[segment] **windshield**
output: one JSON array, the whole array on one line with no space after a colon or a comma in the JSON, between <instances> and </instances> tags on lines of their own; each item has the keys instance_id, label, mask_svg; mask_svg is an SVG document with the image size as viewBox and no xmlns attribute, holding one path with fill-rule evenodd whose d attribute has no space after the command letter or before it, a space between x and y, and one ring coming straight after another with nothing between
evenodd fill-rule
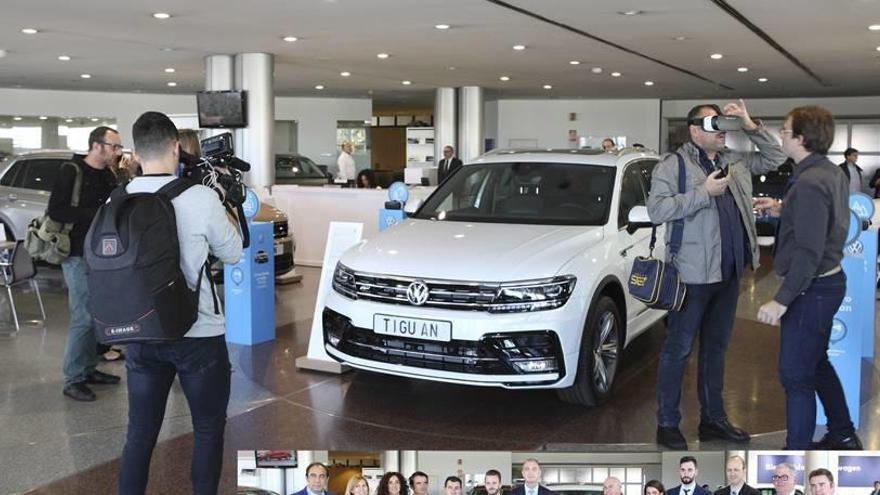
<instances>
[{"instance_id":1,"label":"windshield","mask_svg":"<svg viewBox=\"0 0 880 495\"><path fill-rule=\"evenodd\" d=\"M276 172L276 177L301 178L325 178L324 174L316 164L308 158L303 156L276 156L275 164Z\"/></svg>"},{"instance_id":2,"label":"windshield","mask_svg":"<svg viewBox=\"0 0 880 495\"><path fill-rule=\"evenodd\" d=\"M616 169L612 167L559 163L535 162L513 162L470 165L462 167L431 196L413 218L436 220L499 223L563 225L604 225L607 221L614 178Z\"/></svg>"}]
</instances>

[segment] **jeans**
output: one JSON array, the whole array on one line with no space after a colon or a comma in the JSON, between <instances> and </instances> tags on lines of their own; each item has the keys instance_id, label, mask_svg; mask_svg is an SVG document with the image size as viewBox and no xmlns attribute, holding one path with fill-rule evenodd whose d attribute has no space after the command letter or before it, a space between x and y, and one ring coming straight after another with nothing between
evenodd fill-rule
<instances>
[{"instance_id":1,"label":"jeans","mask_svg":"<svg viewBox=\"0 0 880 495\"><path fill-rule=\"evenodd\" d=\"M701 421L715 422L727 419L722 397L726 351L733 331L739 290L739 279L734 277L729 280L712 284L688 284L684 305L679 312L669 312L667 332L659 363L657 382L657 399L658 403L657 422L660 427L678 427L681 419L679 408L683 377L695 338L699 335L698 378L698 395L701 407Z\"/></svg>"},{"instance_id":2,"label":"jeans","mask_svg":"<svg viewBox=\"0 0 880 495\"><path fill-rule=\"evenodd\" d=\"M88 306L89 302L89 292L87 282L87 266L82 256L68 258L62 264L63 276L68 289L68 298L70 318L70 324L65 349L63 369L65 377L65 386L85 381L90 374L94 372L98 362L97 351L97 343L93 330L91 317Z\"/></svg>"},{"instance_id":3,"label":"jeans","mask_svg":"<svg viewBox=\"0 0 880 495\"><path fill-rule=\"evenodd\" d=\"M221 336L205 338L186 338L174 342L155 344L128 344L126 361L129 405L129 421L126 443L122 455L119 479L119 495L144 494L148 483L150 459L163 421L168 394L176 373L179 379L191 412L194 435L194 441L191 471L192 493L196 495L216 495L221 473L226 413L230 395L230 376L231 370L225 337Z\"/></svg>"},{"instance_id":4,"label":"jeans","mask_svg":"<svg viewBox=\"0 0 880 495\"><path fill-rule=\"evenodd\" d=\"M854 431L841 383L827 356L833 320L845 296L846 286L846 277L842 271L831 276L814 279L811 285L793 301L781 319L781 340L779 360L779 375L786 394L787 449L800 450L809 449L815 431L817 410L816 401L817 394L825 410L828 420L828 433L833 438L842 438L851 435Z\"/></svg>"}]
</instances>

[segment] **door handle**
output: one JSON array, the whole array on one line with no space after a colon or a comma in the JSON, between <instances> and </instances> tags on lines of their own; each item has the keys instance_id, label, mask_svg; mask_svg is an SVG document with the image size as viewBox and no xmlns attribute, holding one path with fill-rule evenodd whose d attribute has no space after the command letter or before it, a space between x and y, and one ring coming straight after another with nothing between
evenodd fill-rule
<instances>
[{"instance_id":1,"label":"door handle","mask_svg":"<svg viewBox=\"0 0 880 495\"><path fill-rule=\"evenodd\" d=\"M635 246L634 244L627 247L620 251L620 255L623 257L627 257L628 251Z\"/></svg>"}]
</instances>

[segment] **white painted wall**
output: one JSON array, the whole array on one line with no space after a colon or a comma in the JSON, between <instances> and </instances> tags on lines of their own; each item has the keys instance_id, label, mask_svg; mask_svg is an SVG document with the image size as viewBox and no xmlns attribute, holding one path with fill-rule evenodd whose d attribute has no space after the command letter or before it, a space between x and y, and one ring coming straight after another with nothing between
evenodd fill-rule
<instances>
[{"instance_id":1,"label":"white painted wall","mask_svg":"<svg viewBox=\"0 0 880 495\"><path fill-rule=\"evenodd\" d=\"M484 105L484 110L483 117L484 139L493 139L495 148L499 147L498 136L498 101L487 101Z\"/></svg>"},{"instance_id":2,"label":"white painted wall","mask_svg":"<svg viewBox=\"0 0 880 495\"><path fill-rule=\"evenodd\" d=\"M509 147L510 139L536 139L538 147L569 148L568 132L571 128L577 130L579 136L591 136L600 140L607 136L627 136L629 144L637 142L654 149L659 145L660 119L660 99L622 99L618 100L499 100L497 116L497 145L501 148ZM577 114L577 121L570 121L568 115L573 112Z\"/></svg>"},{"instance_id":3,"label":"white painted wall","mask_svg":"<svg viewBox=\"0 0 880 495\"><path fill-rule=\"evenodd\" d=\"M880 96L873 96L869 97L845 97L752 99L745 100L750 114L766 118L782 118L789 110L802 105L819 105L826 108L838 117L855 117L880 116ZM664 100L662 104L662 118L684 118L692 107L701 103L714 103L722 106L730 100Z\"/></svg>"},{"instance_id":4,"label":"white painted wall","mask_svg":"<svg viewBox=\"0 0 880 495\"><path fill-rule=\"evenodd\" d=\"M275 116L276 120L295 120L298 124L298 147L299 153L308 157L319 164L335 164L338 154L336 143L337 120L368 121L372 119L372 100L368 99L295 98L279 97L276 100Z\"/></svg>"}]
</instances>

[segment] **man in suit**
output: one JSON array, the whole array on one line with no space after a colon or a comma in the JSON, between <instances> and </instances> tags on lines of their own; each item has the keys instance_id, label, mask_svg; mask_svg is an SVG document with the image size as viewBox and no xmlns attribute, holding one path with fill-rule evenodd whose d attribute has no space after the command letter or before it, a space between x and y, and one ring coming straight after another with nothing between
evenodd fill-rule
<instances>
[{"instance_id":1,"label":"man in suit","mask_svg":"<svg viewBox=\"0 0 880 495\"><path fill-rule=\"evenodd\" d=\"M616 477L612 476L607 478L603 483L603 495L622 495L622 485L621 481Z\"/></svg>"},{"instance_id":2,"label":"man in suit","mask_svg":"<svg viewBox=\"0 0 880 495\"><path fill-rule=\"evenodd\" d=\"M438 163L438 181L442 182L455 171L462 166L462 161L454 156L455 152L454 148L448 145L443 148L443 154L444 158Z\"/></svg>"},{"instance_id":3,"label":"man in suit","mask_svg":"<svg viewBox=\"0 0 880 495\"><path fill-rule=\"evenodd\" d=\"M301 490L291 495L332 495L326 489L329 478L329 470L322 462L313 462L306 467L306 474L307 486Z\"/></svg>"},{"instance_id":4,"label":"man in suit","mask_svg":"<svg viewBox=\"0 0 880 495\"><path fill-rule=\"evenodd\" d=\"M849 186L849 193L862 192L862 186L863 172L862 168L857 165L858 155L858 150L851 148L847 148L844 153L845 161L839 164L839 166L846 176Z\"/></svg>"},{"instance_id":5,"label":"man in suit","mask_svg":"<svg viewBox=\"0 0 880 495\"><path fill-rule=\"evenodd\" d=\"M445 479L444 485L444 489L445 495L462 495L462 488L463 484L461 479L456 476L450 476Z\"/></svg>"},{"instance_id":6,"label":"man in suit","mask_svg":"<svg viewBox=\"0 0 880 495\"><path fill-rule=\"evenodd\" d=\"M484 484L487 494L488 495L499 495L502 489L501 474L498 470L490 469L485 474L484 480Z\"/></svg>"},{"instance_id":7,"label":"man in suit","mask_svg":"<svg viewBox=\"0 0 880 495\"><path fill-rule=\"evenodd\" d=\"M668 490L666 495L711 495L711 493L698 485L695 481L698 471L698 464L696 459L691 456L685 456L680 459L679 473L681 484Z\"/></svg>"},{"instance_id":8,"label":"man in suit","mask_svg":"<svg viewBox=\"0 0 880 495\"><path fill-rule=\"evenodd\" d=\"M746 471L746 463L744 458L737 455L728 457L726 464L726 476L728 484L727 486L715 491L715 495L760 495L759 491L745 483Z\"/></svg>"},{"instance_id":9,"label":"man in suit","mask_svg":"<svg viewBox=\"0 0 880 495\"><path fill-rule=\"evenodd\" d=\"M552 491L545 487L540 485L541 473L541 469L537 460L533 458L529 458L522 464L522 474L524 481L524 485L517 486L511 493L511 495L553 495Z\"/></svg>"},{"instance_id":10,"label":"man in suit","mask_svg":"<svg viewBox=\"0 0 880 495\"><path fill-rule=\"evenodd\" d=\"M823 468L813 470L809 473L808 480L811 495L834 495L835 491L835 487L833 474L827 469Z\"/></svg>"},{"instance_id":11,"label":"man in suit","mask_svg":"<svg viewBox=\"0 0 880 495\"><path fill-rule=\"evenodd\" d=\"M775 495L802 495L801 491L796 489L796 469L790 463L782 463L777 465L771 478L775 491Z\"/></svg>"},{"instance_id":12,"label":"man in suit","mask_svg":"<svg viewBox=\"0 0 880 495\"><path fill-rule=\"evenodd\" d=\"M880 481L874 481L873 484L873 490L871 494L872 495L880 495Z\"/></svg>"},{"instance_id":13,"label":"man in suit","mask_svg":"<svg viewBox=\"0 0 880 495\"><path fill-rule=\"evenodd\" d=\"M417 471L410 476L408 481L413 495L427 495L428 490L429 478L427 474L421 471Z\"/></svg>"}]
</instances>

